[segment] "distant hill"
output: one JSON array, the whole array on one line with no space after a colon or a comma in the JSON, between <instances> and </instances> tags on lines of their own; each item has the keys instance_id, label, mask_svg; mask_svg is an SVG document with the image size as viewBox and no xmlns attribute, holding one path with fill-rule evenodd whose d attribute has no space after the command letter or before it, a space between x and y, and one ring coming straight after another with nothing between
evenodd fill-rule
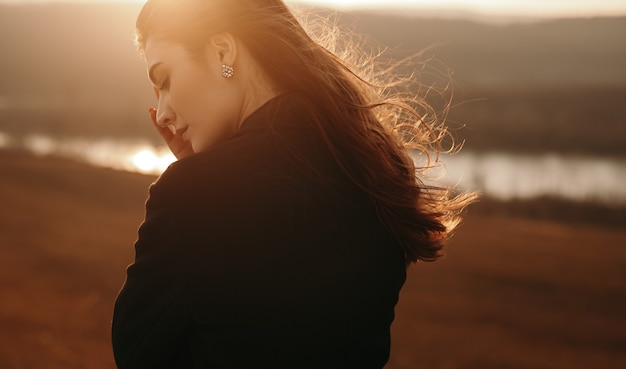
<instances>
[{"instance_id":1,"label":"distant hill","mask_svg":"<svg viewBox=\"0 0 626 369\"><path fill-rule=\"evenodd\" d=\"M459 20L440 20L381 16L363 13L352 16L353 24L358 30L371 35L383 45L409 50L419 50L432 45L434 55L448 63L460 83L472 85L577 85L626 84L626 18L564 19L533 23L498 25Z\"/></svg>"},{"instance_id":2,"label":"distant hill","mask_svg":"<svg viewBox=\"0 0 626 369\"><path fill-rule=\"evenodd\" d=\"M134 21L141 5L116 3L112 4L63 4L0 6L0 131L15 131L34 129L66 134L86 125L96 134L111 133L133 135L145 135L145 109L153 100L141 58L137 56L132 40ZM426 19L417 17L362 13L344 14L337 23L359 34L368 35L376 44L393 50L393 55L400 56L434 46L427 54L445 62L453 71L456 84L464 91L489 89L491 96L497 96L497 90L524 89L542 89L547 86L564 89L609 86L626 86L626 18L573 19L503 25L480 23L466 20Z\"/></svg>"}]
</instances>

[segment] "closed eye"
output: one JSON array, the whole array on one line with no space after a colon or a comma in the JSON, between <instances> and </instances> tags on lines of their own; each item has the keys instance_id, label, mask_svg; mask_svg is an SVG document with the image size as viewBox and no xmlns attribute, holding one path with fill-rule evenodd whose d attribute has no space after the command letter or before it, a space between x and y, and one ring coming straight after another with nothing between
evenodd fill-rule
<instances>
[{"instance_id":1,"label":"closed eye","mask_svg":"<svg viewBox=\"0 0 626 369\"><path fill-rule=\"evenodd\" d=\"M150 80L153 84L154 87L156 91L155 92L168 89L169 87L170 81L169 76L164 79L159 85L157 82L157 78L155 78L155 72L158 68L162 69L163 63L159 62L151 66L149 69L148 75ZM161 76L166 75L164 70L161 74Z\"/></svg>"}]
</instances>

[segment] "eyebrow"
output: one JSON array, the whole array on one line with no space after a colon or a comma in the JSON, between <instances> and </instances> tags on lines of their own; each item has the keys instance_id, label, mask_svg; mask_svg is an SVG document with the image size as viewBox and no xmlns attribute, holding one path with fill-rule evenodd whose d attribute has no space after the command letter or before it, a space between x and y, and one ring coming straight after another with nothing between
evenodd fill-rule
<instances>
[{"instance_id":1,"label":"eyebrow","mask_svg":"<svg viewBox=\"0 0 626 369\"><path fill-rule=\"evenodd\" d=\"M164 63L158 62L157 62L150 67L148 75L151 82L155 85L157 84L156 81L154 74L154 72L157 68L158 67L162 65Z\"/></svg>"}]
</instances>

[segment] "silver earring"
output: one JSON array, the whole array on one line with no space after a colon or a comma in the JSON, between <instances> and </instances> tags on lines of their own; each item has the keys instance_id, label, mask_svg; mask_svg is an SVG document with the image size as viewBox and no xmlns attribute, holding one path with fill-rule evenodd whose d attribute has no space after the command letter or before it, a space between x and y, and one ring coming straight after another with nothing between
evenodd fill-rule
<instances>
[{"instance_id":1,"label":"silver earring","mask_svg":"<svg viewBox=\"0 0 626 369\"><path fill-rule=\"evenodd\" d=\"M223 64L222 67L222 76L225 78L229 79L233 77L234 75L234 67L227 65Z\"/></svg>"}]
</instances>

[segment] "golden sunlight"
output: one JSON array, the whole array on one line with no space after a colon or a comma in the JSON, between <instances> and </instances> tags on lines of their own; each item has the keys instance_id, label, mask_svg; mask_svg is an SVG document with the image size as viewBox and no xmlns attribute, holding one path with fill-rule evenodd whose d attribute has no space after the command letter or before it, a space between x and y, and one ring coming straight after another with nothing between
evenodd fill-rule
<instances>
[{"instance_id":1,"label":"golden sunlight","mask_svg":"<svg viewBox=\"0 0 626 369\"><path fill-rule=\"evenodd\" d=\"M175 159L171 153L167 152L161 152L159 153L150 148L144 148L134 153L131 157L131 161L136 171L148 174L155 174L162 173Z\"/></svg>"}]
</instances>

